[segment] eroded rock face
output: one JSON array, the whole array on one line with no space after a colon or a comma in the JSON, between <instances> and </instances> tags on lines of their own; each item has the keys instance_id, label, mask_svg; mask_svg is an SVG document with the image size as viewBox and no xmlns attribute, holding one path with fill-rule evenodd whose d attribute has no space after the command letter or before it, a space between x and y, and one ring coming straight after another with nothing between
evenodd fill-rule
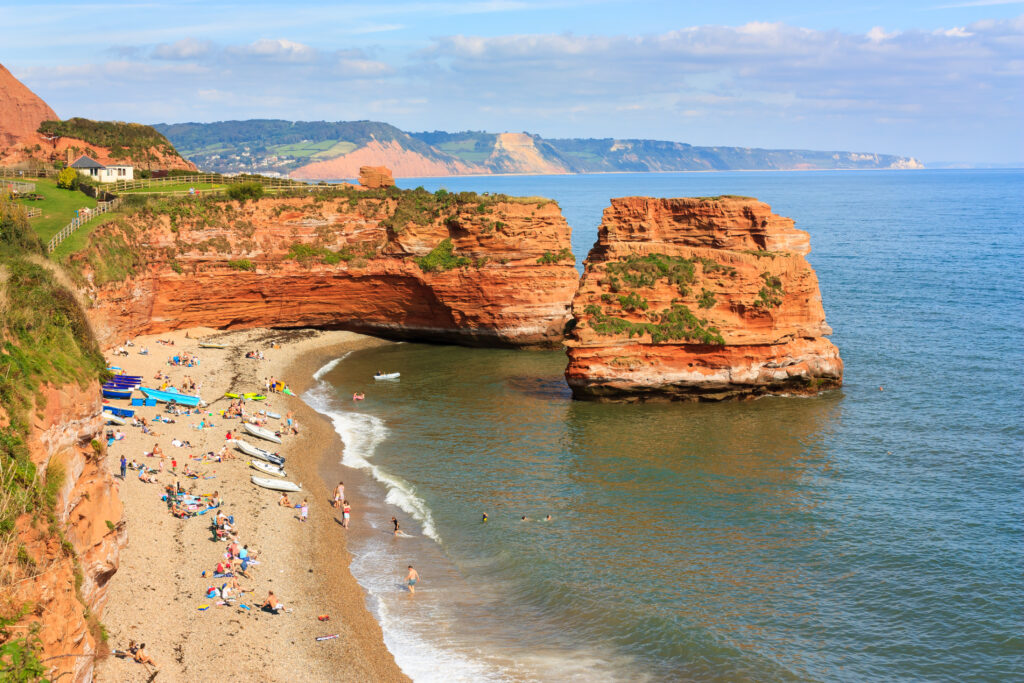
<instances>
[{"instance_id":1,"label":"eroded rock face","mask_svg":"<svg viewBox=\"0 0 1024 683\"><path fill-rule=\"evenodd\" d=\"M256 203L206 205L205 215L171 219L166 215L144 214L98 229L93 243L119 244L117 248L136 253L142 265L126 280L102 283L104 268L94 251L76 257L87 279L90 298L96 303L88 313L102 345L118 343L131 336L197 326L227 329L258 326L343 328L391 337L490 346L558 346L561 342L578 276L571 257L552 260L552 256L570 248L570 230L556 203L521 203L513 200L464 205L453 213L410 212L427 224L410 221L388 227L400 201L393 197L353 196L349 198L265 198ZM446 239L451 251L444 257Z\"/></svg>"},{"instance_id":2,"label":"eroded rock face","mask_svg":"<svg viewBox=\"0 0 1024 683\"><path fill-rule=\"evenodd\" d=\"M754 199L737 197L665 199L633 197L614 199L604 213L598 240L585 261L585 272L573 302L574 321L567 343L569 362L565 377L577 398L603 400L717 400L780 393L809 394L841 386L843 365L835 346L824 337L832 333L826 322L816 275L804 257L810 250L808 234L793 227L793 220L773 214L768 205Z\"/></svg>"},{"instance_id":3,"label":"eroded rock face","mask_svg":"<svg viewBox=\"0 0 1024 683\"><path fill-rule=\"evenodd\" d=\"M98 649L96 620L91 625L86 610L98 620L106 603L106 585L118 568L120 550L127 542L117 480L101 466L89 443L102 435L100 391L95 383L83 389L75 385L45 388L45 407L35 415L28 441L31 456L41 476L62 476L63 485L58 490L56 516L75 555L62 547L59 537L49 532L46 521L34 521L27 513L17 520L18 543L23 545L31 563L12 562L0 570L12 572L15 587L0 605L5 612L29 604L30 612L11 630L16 634L36 623L49 680L92 681L93 656ZM80 584L76 590L75 556L81 573Z\"/></svg>"},{"instance_id":4,"label":"eroded rock face","mask_svg":"<svg viewBox=\"0 0 1024 683\"><path fill-rule=\"evenodd\" d=\"M0 147L12 145L16 143L31 141L35 144L36 130L43 121L58 119L57 115L45 102L11 74L4 66L0 65Z\"/></svg>"},{"instance_id":5,"label":"eroded rock face","mask_svg":"<svg viewBox=\"0 0 1024 683\"><path fill-rule=\"evenodd\" d=\"M395 186L391 171L385 166L362 166L359 170L359 184L364 187L372 189L376 189Z\"/></svg>"}]
</instances>

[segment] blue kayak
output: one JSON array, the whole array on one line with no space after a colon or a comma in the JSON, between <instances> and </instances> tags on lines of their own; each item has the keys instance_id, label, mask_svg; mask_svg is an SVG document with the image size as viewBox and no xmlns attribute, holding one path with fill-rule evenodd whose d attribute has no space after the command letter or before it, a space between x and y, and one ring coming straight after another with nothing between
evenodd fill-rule
<instances>
[{"instance_id":1,"label":"blue kayak","mask_svg":"<svg viewBox=\"0 0 1024 683\"><path fill-rule=\"evenodd\" d=\"M112 399L123 399L125 400L130 399L133 389L131 388L124 389L120 388L110 388L104 387L102 390L102 394L103 398Z\"/></svg>"},{"instance_id":2,"label":"blue kayak","mask_svg":"<svg viewBox=\"0 0 1024 683\"><path fill-rule=\"evenodd\" d=\"M179 405L191 407L198 406L201 400L200 397L183 394L176 391L164 391L143 387L140 390L148 397L156 400L159 402L173 402Z\"/></svg>"}]
</instances>

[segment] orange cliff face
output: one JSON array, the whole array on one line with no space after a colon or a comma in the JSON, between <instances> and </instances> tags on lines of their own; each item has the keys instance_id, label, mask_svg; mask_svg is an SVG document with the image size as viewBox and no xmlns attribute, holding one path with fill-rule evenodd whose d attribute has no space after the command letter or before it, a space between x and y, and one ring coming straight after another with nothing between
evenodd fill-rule
<instances>
[{"instance_id":1,"label":"orange cliff face","mask_svg":"<svg viewBox=\"0 0 1024 683\"><path fill-rule=\"evenodd\" d=\"M36 131L43 121L58 119L57 115L44 101L18 80L4 67L0 64L0 148L11 146L17 143L28 142L35 144L37 135Z\"/></svg>"},{"instance_id":2,"label":"orange cliff face","mask_svg":"<svg viewBox=\"0 0 1024 683\"><path fill-rule=\"evenodd\" d=\"M578 276L571 258L537 260L570 248L570 230L556 203L480 197L462 205L439 206L429 193L354 192L338 197L264 198L252 203L200 200L161 215L144 211L96 230L90 248L75 257L71 267L82 272L93 306L88 312L102 346L135 335L198 326L227 329L259 326L342 328L390 337L489 346L557 346L561 342ZM122 280L110 281L104 255L112 249L133 261L132 274ZM427 257L426 269L417 264L416 257Z\"/></svg>"},{"instance_id":3,"label":"orange cliff face","mask_svg":"<svg viewBox=\"0 0 1024 683\"><path fill-rule=\"evenodd\" d=\"M810 394L841 386L843 366L836 347L824 337L832 333L825 320L817 278L804 256L810 251L808 234L793 227L793 220L773 214L767 204L747 197L657 199L630 197L617 199L605 210L598 240L585 261L585 271L572 305L574 318L566 345L569 359L566 378L576 398L600 400L716 400L751 397L771 393Z\"/></svg>"},{"instance_id":4,"label":"orange cliff face","mask_svg":"<svg viewBox=\"0 0 1024 683\"><path fill-rule=\"evenodd\" d=\"M99 385L92 383L83 390L75 384L43 389L44 407L35 412L27 442L33 460L41 477L61 473L63 483L57 491L56 518L74 555L62 546L59 536L49 532L44 519L33 521L31 514L22 515L16 522L17 544L24 546L29 562L20 562L11 557L8 566L0 566L0 572L10 572L14 589L0 601L0 609L6 614L28 604L29 610L10 630L13 635L22 635L35 623L42 648L40 658L47 667L49 680L92 681L93 659L99 648L99 619L106 603L107 583L118 568L120 550L127 542L117 481L104 469L91 446L91 440L101 438L102 425Z\"/></svg>"}]
</instances>

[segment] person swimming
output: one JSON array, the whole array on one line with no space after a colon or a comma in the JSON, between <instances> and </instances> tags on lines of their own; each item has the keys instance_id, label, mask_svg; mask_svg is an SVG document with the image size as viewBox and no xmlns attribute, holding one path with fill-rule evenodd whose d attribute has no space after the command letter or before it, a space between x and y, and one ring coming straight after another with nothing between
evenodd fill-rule
<instances>
[{"instance_id":1,"label":"person swimming","mask_svg":"<svg viewBox=\"0 0 1024 683\"><path fill-rule=\"evenodd\" d=\"M486 512L482 514L482 518L481 522L485 524L488 520L488 516Z\"/></svg>"}]
</instances>

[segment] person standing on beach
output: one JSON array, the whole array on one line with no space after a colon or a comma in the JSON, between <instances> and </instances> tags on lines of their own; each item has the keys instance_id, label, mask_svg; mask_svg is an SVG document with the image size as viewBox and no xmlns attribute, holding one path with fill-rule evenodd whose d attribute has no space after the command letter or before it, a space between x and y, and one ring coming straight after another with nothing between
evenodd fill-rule
<instances>
[{"instance_id":1,"label":"person standing on beach","mask_svg":"<svg viewBox=\"0 0 1024 683\"><path fill-rule=\"evenodd\" d=\"M345 500L343 502L343 519L342 526L347 529L349 528L349 525L351 513L351 507L349 501Z\"/></svg>"},{"instance_id":2,"label":"person standing on beach","mask_svg":"<svg viewBox=\"0 0 1024 683\"><path fill-rule=\"evenodd\" d=\"M344 486L343 482L339 482L335 490L334 494L333 507L337 508L341 507L342 503L344 500Z\"/></svg>"},{"instance_id":3,"label":"person standing on beach","mask_svg":"<svg viewBox=\"0 0 1024 683\"><path fill-rule=\"evenodd\" d=\"M308 515L308 502L304 499L301 504L300 509L300 518L302 522L306 522Z\"/></svg>"},{"instance_id":4,"label":"person standing on beach","mask_svg":"<svg viewBox=\"0 0 1024 683\"><path fill-rule=\"evenodd\" d=\"M407 586L410 594L415 594L415 586L419 580L419 575L412 565L409 565L407 574L405 580Z\"/></svg>"},{"instance_id":5,"label":"person standing on beach","mask_svg":"<svg viewBox=\"0 0 1024 683\"><path fill-rule=\"evenodd\" d=\"M120 471L122 480L126 479L127 461L125 455L122 455L120 459Z\"/></svg>"}]
</instances>

